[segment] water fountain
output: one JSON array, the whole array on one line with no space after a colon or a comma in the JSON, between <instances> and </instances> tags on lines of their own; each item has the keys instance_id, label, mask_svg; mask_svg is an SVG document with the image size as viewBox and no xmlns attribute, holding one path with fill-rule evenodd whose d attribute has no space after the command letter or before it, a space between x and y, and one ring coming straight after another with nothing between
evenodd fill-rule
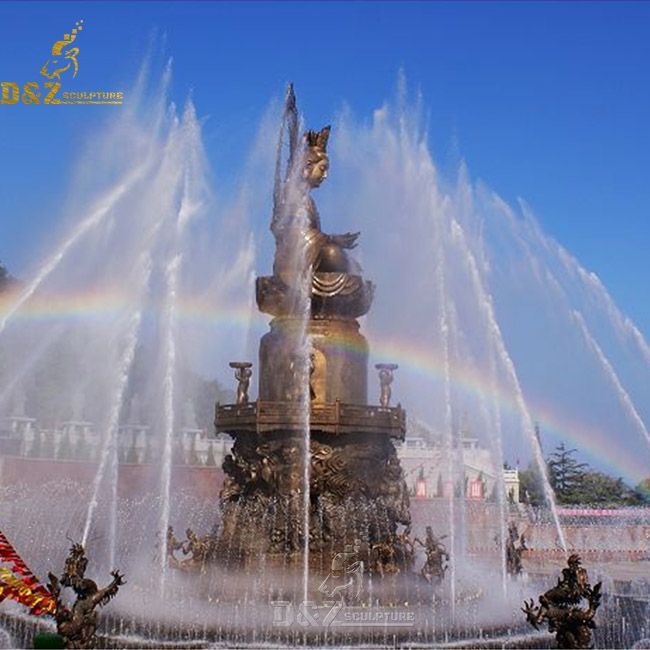
<instances>
[{"instance_id":1,"label":"water fountain","mask_svg":"<svg viewBox=\"0 0 650 650\"><path fill-rule=\"evenodd\" d=\"M253 289L250 239L240 220L217 219L221 232L201 247L194 240L206 201L199 125L190 105L180 118L160 100L151 124L116 128L125 140L144 131L133 143L136 166L117 155L112 186L90 205L59 247L0 313L0 338L10 370L0 386L0 407L5 408L24 390L36 404L40 358L55 346L73 345L64 366L78 369L60 383L59 403L70 397L59 420L82 424L90 481L53 480L45 486L27 487L18 479L0 492L0 512L13 541L40 576L61 565L66 548L60 529L85 542L101 570L119 568L130 580L107 609L100 630L114 646L207 646L213 644L351 644L544 645L551 637L530 635L518 610L522 600L539 592L526 582L578 544L576 532L563 526L546 481L547 508L534 515L508 503L502 473L496 471L494 504L465 499L463 413L473 426L490 432L485 441L495 468L501 468L505 449L525 446L543 468L523 367L499 310L500 265L483 248L483 237L497 232L508 239L507 251L523 251L522 275L532 273L585 347L634 434L646 444L645 414L628 376L616 364L616 350L598 334L610 322L626 349L643 350L643 338L566 252L560 253L528 222L505 227L489 221L479 235L473 219L481 201L506 220L515 218L492 196L479 195L462 176L451 190L442 192L426 147L410 137L407 114L400 113L400 129L391 126L386 110L376 112L372 128L355 128L343 118L337 127L338 148L328 153L330 129L302 133L292 90L286 98L280 140L264 161L277 160L271 229L275 239L272 275L258 277L254 288L259 312L273 317L253 362L254 344L244 346L258 318L247 311L247 330L220 351L219 361L235 370L236 398L219 402L215 416L225 475L218 508L215 475L207 498L179 485L177 456L198 456L178 438L179 419L189 395L180 367L195 341L206 342L186 319L185 294L199 293L224 312L232 299L247 304ZM104 321L59 322L45 334L28 318L23 332L15 325L43 293L97 284L114 272L124 292ZM438 431L442 459L437 499L428 503L409 493L400 459L407 430L415 424L396 399L403 400ZM643 608L647 592L632 579L633 599L618 589L604 564L594 568L605 594L599 616L612 621L610 634L594 637L598 646L639 640L648 631L623 623L629 607ZM330 154L338 174L336 191L323 196L324 216L354 214L365 235L358 255L383 298L379 302L350 251L359 234L325 235L311 194L327 176ZM141 450L135 442L119 463L126 413L137 399ZM14 610L2 610L3 624L13 640L27 640L35 623ZM57 463L73 453L60 451L77 445L79 435L69 427L56 434ZM541 558L534 567L524 547L508 537L510 519L525 530L527 546ZM397 328L413 345L412 359L386 341ZM431 382L411 370L433 355L437 370ZM378 370L377 403L369 399L368 363ZM587 282L599 310L576 302ZM137 365L147 345L153 359L144 372ZM169 526L189 532L185 543L166 533ZM470 368L484 380L480 390L472 390ZM30 417L27 450L38 447ZM45 465L43 444L30 462ZM199 267L202 282L188 274L190 267ZM135 374L149 380L133 387ZM106 264L98 276L96 258ZM235 439L227 450L224 434Z\"/></svg>"},{"instance_id":2,"label":"water fountain","mask_svg":"<svg viewBox=\"0 0 650 650\"><path fill-rule=\"evenodd\" d=\"M395 535L399 525L409 527L408 497L392 438L404 438L406 414L400 405L390 406L388 380L383 380L381 405L367 404L368 345L356 319L369 311L375 287L363 278L359 267L343 250L354 246L358 234L326 235L321 231L319 214L310 193L327 177L328 161L326 150L330 130L327 126L319 132L306 132L304 151L298 148L296 133L290 133L289 171L276 190L272 229L276 239L274 274L257 280L257 300L260 310L273 316L271 331L261 339L259 355L259 395L256 401L217 406L215 429L234 436L235 444L224 468L227 476L221 497L224 518L216 553L224 556L233 544L245 554L238 561L281 563L299 561L308 553L311 568L329 567L333 556L358 538L364 543L366 567L370 564L370 550ZM297 295L306 281L309 288L307 312ZM349 522L352 513L363 514L356 530ZM296 111L292 90L287 99L288 111ZM297 129L297 115L289 115L289 123ZM379 372L390 373L396 366L386 366ZM275 512L269 520L263 518L272 508ZM308 450L306 460L300 457L305 446Z\"/></svg>"}]
</instances>

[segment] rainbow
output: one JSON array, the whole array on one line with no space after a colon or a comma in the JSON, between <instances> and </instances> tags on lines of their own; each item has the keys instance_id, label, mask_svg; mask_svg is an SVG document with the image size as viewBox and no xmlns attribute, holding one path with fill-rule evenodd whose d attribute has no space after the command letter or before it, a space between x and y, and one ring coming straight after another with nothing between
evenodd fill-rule
<instances>
[{"instance_id":1,"label":"rainbow","mask_svg":"<svg viewBox=\"0 0 650 650\"><path fill-rule=\"evenodd\" d=\"M616 442L616 434L593 427L559 412L552 404L546 404L541 399L528 399L528 405L532 416L544 433L588 453L613 475L639 480L648 475L648 458L642 455L632 453ZM11 322L20 323L62 321L109 322L134 307L125 293L114 286L84 292L72 293L52 293L34 296L13 318ZM444 363L437 351L398 336L386 337L373 336L370 342L372 358L398 363L401 372L411 373L421 382L444 382ZM180 297L177 315L182 322L215 329L237 327L245 331L264 328L269 319L245 303L222 306L203 297ZM471 396L492 399L490 380L484 370L468 364L454 363L450 368L450 379L454 388ZM514 395L500 387L496 396L501 409L516 415L518 411ZM0 298L0 318L10 310L17 296L5 293ZM351 347L349 342L340 340L339 345ZM151 304L150 309L154 312L158 307Z\"/></svg>"},{"instance_id":2,"label":"rainbow","mask_svg":"<svg viewBox=\"0 0 650 650\"><path fill-rule=\"evenodd\" d=\"M574 447L587 452L614 476L633 477L638 480L649 474L648 456L644 457L627 451L622 445L616 443L616 434L590 426L579 420L561 413L553 406L538 398L534 399L527 397L527 404L532 418L545 434L550 434L555 440L562 441L569 447ZM392 337L380 339L374 338L371 345L373 356L398 363L403 368L419 376L424 380L444 382L444 363L442 358L436 355L434 350L415 345L411 341ZM492 388L489 376L482 369L466 364L452 363L450 367L450 380L453 386L471 396L491 399ZM510 391L497 387L497 400L501 409L515 415L519 412L514 396Z\"/></svg>"}]
</instances>

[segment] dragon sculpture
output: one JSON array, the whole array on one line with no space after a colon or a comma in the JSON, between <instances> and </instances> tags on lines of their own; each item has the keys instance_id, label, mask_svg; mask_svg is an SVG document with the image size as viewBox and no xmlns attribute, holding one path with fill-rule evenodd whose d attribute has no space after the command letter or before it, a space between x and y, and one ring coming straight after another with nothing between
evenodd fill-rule
<instances>
[{"instance_id":1,"label":"dragon sculpture","mask_svg":"<svg viewBox=\"0 0 650 650\"><path fill-rule=\"evenodd\" d=\"M555 633L559 649L584 649L591 648L591 630L596 627L594 618L602 597L600 581L593 588L589 582L588 573L581 565L581 558L573 553L569 558L557 585L539 596L539 606L535 606L533 599L524 602L522 610L526 616L526 620L537 629L546 621L550 632ZM581 604L584 599L587 603L587 608L581 608Z\"/></svg>"},{"instance_id":2,"label":"dragon sculpture","mask_svg":"<svg viewBox=\"0 0 650 650\"><path fill-rule=\"evenodd\" d=\"M76 542L71 548L60 579L52 573L48 574L49 581L48 588L56 602L56 611L54 615L58 633L63 637L66 648L83 649L96 647L97 639L95 634L98 622L96 608L104 606L118 593L119 587L125 583L123 576L116 570L111 572L113 579L109 585L100 589L94 581L84 576L88 563L84 547ZM62 599L61 592L64 587L71 588L75 593L77 601L69 608Z\"/></svg>"}]
</instances>

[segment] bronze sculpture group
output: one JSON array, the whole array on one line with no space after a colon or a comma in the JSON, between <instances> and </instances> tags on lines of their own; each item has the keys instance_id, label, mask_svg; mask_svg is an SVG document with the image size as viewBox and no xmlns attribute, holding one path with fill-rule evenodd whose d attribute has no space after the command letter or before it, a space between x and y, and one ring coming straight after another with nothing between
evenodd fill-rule
<instances>
[{"instance_id":1,"label":"bronze sculpture group","mask_svg":"<svg viewBox=\"0 0 650 650\"><path fill-rule=\"evenodd\" d=\"M379 405L368 403L369 346L356 319L370 311L375 286L363 278L359 264L348 254L357 244L359 233L328 234L321 229L321 217L311 193L322 185L329 173L330 126L301 133L293 88L288 89L278 150L270 229L276 241L272 275L256 278L256 297L259 310L272 316L269 330L259 342L258 399L249 399L250 362L233 362L237 383L237 403L217 405L215 417L216 432L230 434L235 442L223 465L225 480L220 496L222 525L206 554L217 562L253 567L260 562L301 565L308 543L310 561L319 566L329 566L334 552L350 543L349 521L371 520L378 523L364 533L363 545L381 559L371 562L387 571L393 562L406 567L407 555L398 551L392 560L388 560L401 529L410 527L408 491L393 441L405 436L405 414L400 405L390 407L394 364L381 365ZM309 517L305 517L305 494L309 494Z\"/></svg>"},{"instance_id":2,"label":"bronze sculpture group","mask_svg":"<svg viewBox=\"0 0 650 650\"><path fill-rule=\"evenodd\" d=\"M426 532L424 542L416 537L412 540L408 529L400 533L394 533L371 547L370 560L370 568L372 572L381 576L413 570L416 557L416 544L423 548L425 555L425 561L420 570L420 575L428 584L437 585L441 583L446 573L449 556L445 546L442 542L445 536L439 537L435 536L431 526L426 526Z\"/></svg>"},{"instance_id":3,"label":"bronze sculpture group","mask_svg":"<svg viewBox=\"0 0 650 650\"><path fill-rule=\"evenodd\" d=\"M379 522L364 541L368 562L361 560L359 539L331 557L331 571L319 589L329 597L359 597L365 569L378 576L413 572L418 545L426 555L419 574L430 586L443 582L450 558L445 545L427 525L424 540L410 537L409 501L404 478L391 438L403 438L405 427L402 407L391 408L395 364L376 364L379 376L379 408L368 407L366 396L367 347L355 319L369 311L373 293L372 284L363 281L359 265L346 252L356 246L359 233L324 234L312 193L327 177L329 166L327 148L331 128L306 132L301 146L296 139L295 99L290 94L288 108L292 144L287 175L277 183L271 228L277 244L272 277L259 279L257 287L259 309L273 315L272 331L264 338L260 350L261 398L252 403L249 394L253 372L251 362L231 362L237 383L235 404L216 409L216 430L232 433L236 443L222 465L227 477L220 496L224 515L220 535L200 536L187 527L185 540L179 541L170 525L165 538L168 565L181 570L203 570L209 562L227 557L246 567L262 556L295 560L306 546L320 562L349 532L347 519L354 518L354 501L362 504L362 515ZM579 557L572 554L557 586L540 595L538 607L530 600L523 609L528 622L536 628L546 622L562 648L588 648L601 595L600 582L592 588ZM112 571L113 581L102 589L84 575L88 564L83 546L74 544L60 578L50 573L49 589L56 600L56 625L68 648L96 647L97 609L113 598L124 583L122 574ZM308 286L309 314L307 329L316 342L307 352L297 351L296 301L304 284ZM513 522L505 541L506 569L511 576L521 574L526 541ZM308 426L314 426L307 450L301 449L299 418L306 403L311 408ZM315 518L313 507L305 522L302 510L305 491L320 510ZM300 459L307 455L311 484L306 491ZM62 588L72 588L77 600L70 607L62 600Z\"/></svg>"},{"instance_id":4,"label":"bronze sculpture group","mask_svg":"<svg viewBox=\"0 0 650 650\"><path fill-rule=\"evenodd\" d=\"M180 541L175 535L172 526L169 526L166 533L167 541L166 545L167 555L167 559L169 566L179 569L190 570L203 569L208 558L212 546L214 542L214 539L211 535L200 537L190 528L186 528L186 540ZM183 556L188 556L183 559L177 558L175 554L179 550Z\"/></svg>"},{"instance_id":5,"label":"bronze sculpture group","mask_svg":"<svg viewBox=\"0 0 650 650\"><path fill-rule=\"evenodd\" d=\"M390 407L396 364L376 363L379 376L379 407L367 404L368 345L356 319L369 311L375 287L363 279L360 267L347 253L356 246L360 233L328 234L322 231L320 215L311 193L328 178L330 126L305 132L300 142L295 98L291 87L286 99L283 129L288 133L289 155L284 173L281 166L282 136L278 148L271 228L276 244L272 276L257 278L256 295L259 310L274 317L259 345L259 399L250 401L251 362L231 362L237 382L236 404L216 406L215 430L232 435L235 444L222 465L226 476L220 496L223 518L220 533L201 537L188 527L185 541L178 540L169 526L166 544L169 565L182 570L202 570L213 560L249 569L260 564L299 565L307 548L309 560L332 568L319 589L329 597L358 598L365 569L378 576L412 573L418 544L426 556L419 577L432 587L443 582L450 557L445 546L428 525L424 540L410 538L411 523L408 492L392 440L405 438L405 415L400 406ZM539 597L539 607L527 602L523 611L535 628L546 621L562 648L589 648L594 616L600 602L600 583L592 588L577 556L571 556L559 584ZM521 574L526 541L512 522L505 541L506 569L511 576ZM350 543L349 520L377 522L365 531L366 538ZM578 608L584 598L588 609Z\"/></svg>"}]
</instances>

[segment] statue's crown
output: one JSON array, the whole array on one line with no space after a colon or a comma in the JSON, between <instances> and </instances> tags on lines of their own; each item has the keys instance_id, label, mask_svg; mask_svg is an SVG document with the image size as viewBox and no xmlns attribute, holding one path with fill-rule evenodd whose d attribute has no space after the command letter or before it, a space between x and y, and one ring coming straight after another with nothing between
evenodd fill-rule
<instances>
[{"instance_id":1,"label":"statue's crown","mask_svg":"<svg viewBox=\"0 0 650 650\"><path fill-rule=\"evenodd\" d=\"M328 125L319 131L308 130L304 135L305 141L308 147L322 150L324 153L326 150L331 128L332 126Z\"/></svg>"}]
</instances>

